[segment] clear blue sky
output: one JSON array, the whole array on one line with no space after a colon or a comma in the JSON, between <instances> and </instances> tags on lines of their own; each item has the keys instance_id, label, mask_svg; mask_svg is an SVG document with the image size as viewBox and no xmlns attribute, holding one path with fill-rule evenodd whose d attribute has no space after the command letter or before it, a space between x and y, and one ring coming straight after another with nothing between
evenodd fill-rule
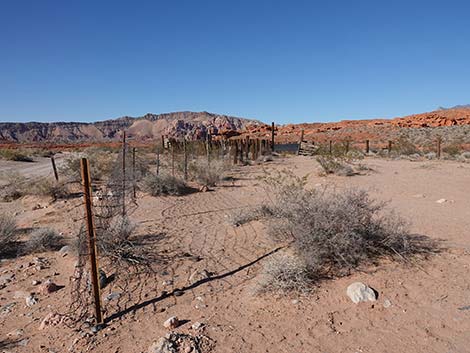
<instances>
[{"instance_id":1,"label":"clear blue sky","mask_svg":"<svg viewBox=\"0 0 470 353\"><path fill-rule=\"evenodd\" d=\"M433 110L437 107L470 103L470 1L323 1L197 0L137 1L99 0L91 1L5 0L0 2L0 121L94 121L126 115L137 116L149 112L158 113L183 110L208 111L283 123L397 116Z\"/></svg>"}]
</instances>

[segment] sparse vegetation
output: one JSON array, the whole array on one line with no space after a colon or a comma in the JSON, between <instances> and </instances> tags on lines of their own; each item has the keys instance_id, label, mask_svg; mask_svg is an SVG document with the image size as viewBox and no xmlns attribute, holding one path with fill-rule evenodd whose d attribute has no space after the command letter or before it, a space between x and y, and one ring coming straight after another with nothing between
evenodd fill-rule
<instances>
[{"instance_id":1,"label":"sparse vegetation","mask_svg":"<svg viewBox=\"0 0 470 353\"><path fill-rule=\"evenodd\" d=\"M154 175L156 174L149 174L143 178L142 184L142 189L146 192L153 196L170 195L183 195L189 192L189 188L183 180L173 176L166 174Z\"/></svg>"},{"instance_id":2,"label":"sparse vegetation","mask_svg":"<svg viewBox=\"0 0 470 353\"><path fill-rule=\"evenodd\" d=\"M323 174L327 175L332 174L343 176L351 176L355 174L353 168L344 161L344 160L337 157L325 155L321 155L316 157L317 162L318 162L322 169Z\"/></svg>"},{"instance_id":3,"label":"sparse vegetation","mask_svg":"<svg viewBox=\"0 0 470 353\"><path fill-rule=\"evenodd\" d=\"M201 159L195 159L190 163L188 167L189 173L193 180L197 181L199 184L207 186L214 186L222 180L226 172L227 168L223 160L211 160L210 164L209 164Z\"/></svg>"},{"instance_id":4,"label":"sparse vegetation","mask_svg":"<svg viewBox=\"0 0 470 353\"><path fill-rule=\"evenodd\" d=\"M22 249L24 253L28 254L33 253L37 253L49 251L54 251L58 250L65 245L65 241L63 237L59 235L56 231L48 228L40 228L32 231L28 240L23 244Z\"/></svg>"},{"instance_id":5,"label":"sparse vegetation","mask_svg":"<svg viewBox=\"0 0 470 353\"><path fill-rule=\"evenodd\" d=\"M48 179L42 179L32 184L29 190L23 191L24 194L29 194L41 196L48 196L55 200L62 198L66 198L69 194L66 183L62 182L58 182Z\"/></svg>"},{"instance_id":6,"label":"sparse vegetation","mask_svg":"<svg viewBox=\"0 0 470 353\"><path fill-rule=\"evenodd\" d=\"M266 181L274 196L273 203L264 210L267 219L268 235L276 242L287 245L299 260L289 264L298 264L300 273L307 271L305 286L309 285L310 281L345 275L359 266L374 263L380 258L387 257L402 260L414 255L427 253L433 248L433 244L411 236L403 219L385 209L385 204L374 201L364 190L310 190L306 188L306 178L299 178L286 171L277 176L266 177ZM277 282L285 274L280 274L271 279L273 287L282 288ZM273 269L267 273L276 274ZM283 264L279 262L278 267L282 268ZM272 262L270 268L275 268Z\"/></svg>"},{"instance_id":7,"label":"sparse vegetation","mask_svg":"<svg viewBox=\"0 0 470 353\"><path fill-rule=\"evenodd\" d=\"M0 254L9 249L10 245L17 239L17 227L15 222L13 218L4 214L0 214Z\"/></svg>"},{"instance_id":8,"label":"sparse vegetation","mask_svg":"<svg viewBox=\"0 0 470 353\"><path fill-rule=\"evenodd\" d=\"M88 158L91 170L90 173L93 180L102 180L110 176L113 170L117 154L114 153L105 149L101 150L96 148L90 148L79 154L74 154L64 159L63 163L59 169L59 174L66 176L69 180L77 182L81 181L81 172L80 161L82 157Z\"/></svg>"},{"instance_id":9,"label":"sparse vegetation","mask_svg":"<svg viewBox=\"0 0 470 353\"><path fill-rule=\"evenodd\" d=\"M31 156L26 152L22 150L16 149L0 149L0 159L8 160L13 161L29 162L33 162L33 160Z\"/></svg>"}]
</instances>

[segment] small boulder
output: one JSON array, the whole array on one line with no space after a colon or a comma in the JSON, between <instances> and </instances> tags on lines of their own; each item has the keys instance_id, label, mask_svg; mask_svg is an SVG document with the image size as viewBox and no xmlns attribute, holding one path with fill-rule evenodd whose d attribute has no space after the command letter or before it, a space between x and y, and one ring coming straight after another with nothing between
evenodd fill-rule
<instances>
[{"instance_id":1,"label":"small boulder","mask_svg":"<svg viewBox=\"0 0 470 353\"><path fill-rule=\"evenodd\" d=\"M57 325L63 322L65 317L64 316L57 313L53 313L51 312L43 319L39 327L40 330L43 330L49 326Z\"/></svg>"},{"instance_id":2,"label":"small boulder","mask_svg":"<svg viewBox=\"0 0 470 353\"><path fill-rule=\"evenodd\" d=\"M168 318L163 324L164 327L168 329L174 329L178 327L180 323L177 317L175 316L171 316L173 317Z\"/></svg>"},{"instance_id":3,"label":"small boulder","mask_svg":"<svg viewBox=\"0 0 470 353\"><path fill-rule=\"evenodd\" d=\"M209 190L208 186L206 185L204 185L200 187L199 190L201 192L208 192Z\"/></svg>"},{"instance_id":4,"label":"small boulder","mask_svg":"<svg viewBox=\"0 0 470 353\"><path fill-rule=\"evenodd\" d=\"M204 324L200 322L195 322L191 327L192 329L196 331L202 329L204 326Z\"/></svg>"},{"instance_id":5,"label":"small boulder","mask_svg":"<svg viewBox=\"0 0 470 353\"><path fill-rule=\"evenodd\" d=\"M160 337L158 341L154 342L148 349L148 353L174 353L177 351L176 350L173 343L167 338L163 337Z\"/></svg>"},{"instance_id":6,"label":"small boulder","mask_svg":"<svg viewBox=\"0 0 470 353\"><path fill-rule=\"evenodd\" d=\"M190 275L189 280L190 283L193 284L203 280L207 279L211 277L211 273L204 269L204 270L199 271L197 270Z\"/></svg>"},{"instance_id":7,"label":"small boulder","mask_svg":"<svg viewBox=\"0 0 470 353\"><path fill-rule=\"evenodd\" d=\"M25 298L26 305L29 307L31 307L36 304L37 304L38 300L32 295L30 295Z\"/></svg>"},{"instance_id":8,"label":"small boulder","mask_svg":"<svg viewBox=\"0 0 470 353\"><path fill-rule=\"evenodd\" d=\"M106 273L101 269L99 269L99 282L100 288L104 288L107 284L108 283L108 279Z\"/></svg>"},{"instance_id":9,"label":"small boulder","mask_svg":"<svg viewBox=\"0 0 470 353\"><path fill-rule=\"evenodd\" d=\"M70 251L70 246L66 245L64 246L59 250L59 255L60 253L62 257L64 257L68 255Z\"/></svg>"},{"instance_id":10,"label":"small boulder","mask_svg":"<svg viewBox=\"0 0 470 353\"><path fill-rule=\"evenodd\" d=\"M377 297L376 293L373 289L361 282L355 282L348 286L347 290L347 294L350 299L356 304L360 302L371 301L376 301Z\"/></svg>"},{"instance_id":11,"label":"small boulder","mask_svg":"<svg viewBox=\"0 0 470 353\"><path fill-rule=\"evenodd\" d=\"M444 199L440 199L436 201L436 203L441 204L448 202L447 201L447 200L443 198Z\"/></svg>"},{"instance_id":12,"label":"small boulder","mask_svg":"<svg viewBox=\"0 0 470 353\"><path fill-rule=\"evenodd\" d=\"M40 292L45 295L47 295L56 291L59 289L59 286L58 286L53 282L49 279L43 283L40 287Z\"/></svg>"}]
</instances>

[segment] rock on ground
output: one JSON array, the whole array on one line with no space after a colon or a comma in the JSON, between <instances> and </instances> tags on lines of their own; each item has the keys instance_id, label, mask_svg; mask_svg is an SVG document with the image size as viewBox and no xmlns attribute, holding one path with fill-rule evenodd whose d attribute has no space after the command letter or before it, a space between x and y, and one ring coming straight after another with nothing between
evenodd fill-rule
<instances>
[{"instance_id":1,"label":"rock on ground","mask_svg":"<svg viewBox=\"0 0 470 353\"><path fill-rule=\"evenodd\" d=\"M360 302L371 301L376 301L377 297L376 293L373 289L361 282L356 282L351 284L350 284L347 289L347 294L350 299L356 304Z\"/></svg>"},{"instance_id":2,"label":"rock on ground","mask_svg":"<svg viewBox=\"0 0 470 353\"><path fill-rule=\"evenodd\" d=\"M153 343L149 348L147 353L175 353L176 351L172 342L168 339L164 337L161 337L158 341Z\"/></svg>"}]
</instances>

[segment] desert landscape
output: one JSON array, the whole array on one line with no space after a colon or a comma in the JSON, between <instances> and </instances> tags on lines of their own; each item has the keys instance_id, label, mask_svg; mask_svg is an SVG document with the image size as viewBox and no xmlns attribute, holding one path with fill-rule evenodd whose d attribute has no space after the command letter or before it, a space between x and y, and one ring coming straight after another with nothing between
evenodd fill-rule
<instances>
[{"instance_id":1,"label":"desert landscape","mask_svg":"<svg viewBox=\"0 0 470 353\"><path fill-rule=\"evenodd\" d=\"M233 130L230 138L214 130L212 119L197 127L177 121L170 126L183 126L183 135L165 129L164 138L139 138L124 128L112 133L114 139L79 138L68 143L47 137L13 142L2 126L0 229L1 244L0 285L0 351L5 352L350 352L466 352L469 343L470 281L466 275L470 265L470 200L467 195L470 176L470 154L467 150L468 120L455 118L456 123L447 123L449 114L469 114L466 107L438 113L448 118L435 120L436 112L417 118L386 121L310 125L276 126L274 135L270 125L243 120L223 131ZM83 157L90 167L90 214L87 214L86 187ZM96 247L96 269L90 253ZM91 215L94 233L86 228ZM98 289L101 320L96 310ZM19 127L28 136L37 132ZM295 142L299 148L282 150ZM365 152L365 141L370 140L369 152ZM55 178L51 156L58 172ZM422 122L434 119L437 125ZM311 146L302 154L303 145Z\"/></svg>"}]
</instances>

